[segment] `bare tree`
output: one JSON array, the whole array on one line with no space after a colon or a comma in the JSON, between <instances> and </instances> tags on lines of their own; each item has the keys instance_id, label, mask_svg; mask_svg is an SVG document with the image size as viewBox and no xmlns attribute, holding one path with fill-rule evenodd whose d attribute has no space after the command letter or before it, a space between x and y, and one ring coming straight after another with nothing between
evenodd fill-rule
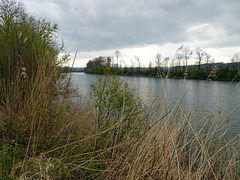
<instances>
[{"instance_id":1,"label":"bare tree","mask_svg":"<svg viewBox=\"0 0 240 180\"><path fill-rule=\"evenodd\" d=\"M215 59L213 57L210 62L210 63L214 64L215 63Z\"/></svg>"},{"instance_id":2,"label":"bare tree","mask_svg":"<svg viewBox=\"0 0 240 180\"><path fill-rule=\"evenodd\" d=\"M197 60L198 64L198 70L200 70L201 63L203 59L206 54L202 49L198 47L198 49L197 47L195 51L197 56L198 62Z\"/></svg>"},{"instance_id":3,"label":"bare tree","mask_svg":"<svg viewBox=\"0 0 240 180\"><path fill-rule=\"evenodd\" d=\"M121 69L123 63L124 64L126 65L125 61L121 58L120 63L120 67Z\"/></svg>"},{"instance_id":4,"label":"bare tree","mask_svg":"<svg viewBox=\"0 0 240 180\"><path fill-rule=\"evenodd\" d=\"M107 59L107 63L106 64L107 66L111 66L112 60L112 58L108 56Z\"/></svg>"},{"instance_id":5,"label":"bare tree","mask_svg":"<svg viewBox=\"0 0 240 180\"><path fill-rule=\"evenodd\" d=\"M149 69L151 72L152 68L152 62L150 60L149 65Z\"/></svg>"},{"instance_id":6,"label":"bare tree","mask_svg":"<svg viewBox=\"0 0 240 180\"><path fill-rule=\"evenodd\" d=\"M117 50L113 53L116 55L117 61L117 69L118 67L118 60L121 55L121 52L118 50Z\"/></svg>"},{"instance_id":7,"label":"bare tree","mask_svg":"<svg viewBox=\"0 0 240 180\"><path fill-rule=\"evenodd\" d=\"M111 66L114 67L115 67L114 57L113 56L109 57L111 58Z\"/></svg>"},{"instance_id":8,"label":"bare tree","mask_svg":"<svg viewBox=\"0 0 240 180\"><path fill-rule=\"evenodd\" d=\"M181 53L177 53L176 55L176 59L178 63L179 69L181 67L181 63L183 56L183 54Z\"/></svg>"},{"instance_id":9,"label":"bare tree","mask_svg":"<svg viewBox=\"0 0 240 180\"><path fill-rule=\"evenodd\" d=\"M182 53L183 57L185 60L185 69L187 69L188 63L188 59L189 61L191 54L192 56L193 51L191 50L189 49L191 48L186 47L182 49Z\"/></svg>"},{"instance_id":10,"label":"bare tree","mask_svg":"<svg viewBox=\"0 0 240 180\"><path fill-rule=\"evenodd\" d=\"M164 60L165 67L165 71L167 71L168 67L168 62L170 58L169 57L165 57Z\"/></svg>"},{"instance_id":11,"label":"bare tree","mask_svg":"<svg viewBox=\"0 0 240 180\"><path fill-rule=\"evenodd\" d=\"M170 66L171 70L174 66L175 64L175 59L172 59L171 62L171 68Z\"/></svg>"},{"instance_id":12,"label":"bare tree","mask_svg":"<svg viewBox=\"0 0 240 180\"><path fill-rule=\"evenodd\" d=\"M134 61L132 60L134 59L130 59L132 66L130 67L134 67L135 65Z\"/></svg>"},{"instance_id":13,"label":"bare tree","mask_svg":"<svg viewBox=\"0 0 240 180\"><path fill-rule=\"evenodd\" d=\"M136 61L137 59L138 65L137 69L140 70L141 66L140 62L141 64L139 56L135 56Z\"/></svg>"},{"instance_id":14,"label":"bare tree","mask_svg":"<svg viewBox=\"0 0 240 180\"><path fill-rule=\"evenodd\" d=\"M155 63L157 68L158 68L158 72L160 70L161 64L161 59L162 57L160 53L157 53L156 55L156 59Z\"/></svg>"},{"instance_id":15,"label":"bare tree","mask_svg":"<svg viewBox=\"0 0 240 180\"><path fill-rule=\"evenodd\" d=\"M240 59L239 54L237 53L235 54L234 54L233 58L231 60L232 63L236 65L236 66L239 71L239 65L240 61L239 63Z\"/></svg>"},{"instance_id":16,"label":"bare tree","mask_svg":"<svg viewBox=\"0 0 240 180\"><path fill-rule=\"evenodd\" d=\"M27 18L28 16L25 11L24 6L22 2L19 2L11 0L1 0L0 3L1 19L2 21L7 20L9 20L9 18L13 18L14 16L15 20L19 19L23 20ZM4 17L6 18L3 18Z\"/></svg>"},{"instance_id":17,"label":"bare tree","mask_svg":"<svg viewBox=\"0 0 240 180\"><path fill-rule=\"evenodd\" d=\"M206 58L205 59L207 66L207 71L211 70L210 69L209 62L210 64L211 55L207 53L205 55Z\"/></svg>"}]
</instances>

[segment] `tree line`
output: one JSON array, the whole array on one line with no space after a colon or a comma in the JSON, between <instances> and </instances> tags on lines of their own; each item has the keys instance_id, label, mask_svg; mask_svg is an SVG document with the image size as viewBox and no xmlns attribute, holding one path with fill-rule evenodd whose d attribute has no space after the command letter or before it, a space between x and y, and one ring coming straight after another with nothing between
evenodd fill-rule
<instances>
[{"instance_id":1,"label":"tree line","mask_svg":"<svg viewBox=\"0 0 240 180\"><path fill-rule=\"evenodd\" d=\"M112 73L112 74L129 76L133 75L150 76L155 77L166 76L168 73L168 77L179 78L184 77L194 79L203 79L207 78L213 69L217 70L216 74L217 74L218 79L224 79L229 80L234 78L239 71L240 63L240 59L238 53L235 54L229 63L216 63L214 58L208 53L199 47L193 50L183 45L177 49L174 56L172 60L168 57L162 57L161 53L158 52L155 57L155 63L150 62L148 67L142 67L140 57L136 55L134 58L137 63L137 67L131 58L131 67L127 67L124 60L120 59L121 53L118 49L114 53L116 56L115 63L113 57L106 57L100 56L88 61L86 68L86 73L97 74L101 74ZM195 64L190 64L191 57L195 57L196 61ZM123 67L123 63L125 66Z\"/></svg>"}]
</instances>

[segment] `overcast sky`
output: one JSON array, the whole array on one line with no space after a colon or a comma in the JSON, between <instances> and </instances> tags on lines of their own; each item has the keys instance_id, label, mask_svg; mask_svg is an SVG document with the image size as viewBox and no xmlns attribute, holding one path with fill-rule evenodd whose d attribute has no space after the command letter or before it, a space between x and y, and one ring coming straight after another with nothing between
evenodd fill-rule
<instances>
[{"instance_id":1,"label":"overcast sky","mask_svg":"<svg viewBox=\"0 0 240 180\"><path fill-rule=\"evenodd\" d=\"M240 52L240 0L39 0L23 0L27 12L40 18L45 18L50 21L58 24L59 29L58 34L64 41L65 47L67 52L72 54L78 50L75 66L85 66L88 60L98 56L114 56L114 50L121 50L121 57L129 66L136 55L139 57L143 65L147 66L151 60L154 64L156 54L160 52L164 58L168 56L172 59L177 48L183 44L192 49L199 47L211 55L217 62L222 61L230 61L234 54ZM196 61L193 56L192 63Z\"/></svg>"}]
</instances>

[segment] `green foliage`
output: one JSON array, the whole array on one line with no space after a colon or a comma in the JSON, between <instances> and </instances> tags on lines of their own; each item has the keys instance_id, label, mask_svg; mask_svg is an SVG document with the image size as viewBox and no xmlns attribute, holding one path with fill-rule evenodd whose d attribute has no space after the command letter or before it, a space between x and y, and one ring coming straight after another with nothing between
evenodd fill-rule
<instances>
[{"instance_id":1,"label":"green foliage","mask_svg":"<svg viewBox=\"0 0 240 180\"><path fill-rule=\"evenodd\" d=\"M105 129L117 123L118 123L118 128L121 129L121 132L126 133L137 123L142 123L137 121L138 117L143 111L142 102L140 98L135 93L135 89L130 88L128 83L115 76L99 76L97 82L91 84L91 90L90 92L91 102L97 111L95 112L96 120L96 124L99 129Z\"/></svg>"},{"instance_id":2,"label":"green foliage","mask_svg":"<svg viewBox=\"0 0 240 180\"><path fill-rule=\"evenodd\" d=\"M67 116L71 110L68 108L65 113L57 114L60 102L64 107L67 103L64 101L70 88L68 84L61 84L63 81L57 56L62 47L57 43L56 34L57 26L50 23L44 20L37 20L25 13L22 4L11 0L2 0L0 4L0 95L0 150L1 157L0 160L0 173L0 179L4 177L10 178L11 173L20 161L33 157L38 155L50 147L54 147L51 136L59 130L63 126L63 122L57 121L62 117ZM17 170L14 175L18 175Z\"/></svg>"},{"instance_id":3,"label":"green foliage","mask_svg":"<svg viewBox=\"0 0 240 180\"><path fill-rule=\"evenodd\" d=\"M179 69L178 71L177 69L176 76L178 77L182 77L184 73L184 71Z\"/></svg>"},{"instance_id":4,"label":"green foliage","mask_svg":"<svg viewBox=\"0 0 240 180\"><path fill-rule=\"evenodd\" d=\"M128 75L128 68L126 67L124 67L122 71L123 76L124 75Z\"/></svg>"},{"instance_id":5,"label":"green foliage","mask_svg":"<svg viewBox=\"0 0 240 180\"><path fill-rule=\"evenodd\" d=\"M94 58L93 60L89 60L86 66L86 69L90 69L92 68L99 67L110 66L112 62L112 58L110 57L105 57L99 56L101 57Z\"/></svg>"},{"instance_id":6,"label":"green foliage","mask_svg":"<svg viewBox=\"0 0 240 180\"><path fill-rule=\"evenodd\" d=\"M169 76L172 77L179 77L179 78L183 77L184 71L180 69L177 70L171 71L170 70Z\"/></svg>"},{"instance_id":7,"label":"green foliage","mask_svg":"<svg viewBox=\"0 0 240 180\"><path fill-rule=\"evenodd\" d=\"M94 67L89 69L88 70L87 68L86 73L93 74L104 74L104 68L102 67Z\"/></svg>"},{"instance_id":8,"label":"green foliage","mask_svg":"<svg viewBox=\"0 0 240 180\"><path fill-rule=\"evenodd\" d=\"M151 71L147 69L145 70L144 71L144 75L149 76L151 73Z\"/></svg>"},{"instance_id":9,"label":"green foliage","mask_svg":"<svg viewBox=\"0 0 240 180\"><path fill-rule=\"evenodd\" d=\"M129 68L128 69L127 75L134 75L135 73L135 72L134 68L131 67Z\"/></svg>"},{"instance_id":10,"label":"green foliage","mask_svg":"<svg viewBox=\"0 0 240 180\"><path fill-rule=\"evenodd\" d=\"M238 74L238 70L236 68L232 69L229 68L229 66L223 64L221 65L220 65L218 70L217 73L217 77L221 79L224 79L231 80Z\"/></svg>"},{"instance_id":11,"label":"green foliage","mask_svg":"<svg viewBox=\"0 0 240 180\"><path fill-rule=\"evenodd\" d=\"M0 81L1 87L5 87L7 89L0 88L0 92L3 96L0 97L0 105L3 105L7 98L4 92L10 91L16 88L17 84L15 83L21 83L22 99L28 94L27 89L31 89L32 82L34 81L37 73L40 67L44 65L44 69L45 73L50 73L51 70L56 67L57 61L57 57L58 53L61 48L58 44L55 37L55 32L57 29L57 25L52 25L48 22L44 20L37 20L32 17L27 15L24 10L23 6L19 3L12 1L3 0L0 5L1 6L0 13ZM20 82L15 82L17 78Z\"/></svg>"},{"instance_id":12,"label":"green foliage","mask_svg":"<svg viewBox=\"0 0 240 180\"><path fill-rule=\"evenodd\" d=\"M189 70L189 77L193 79L198 79L199 77L199 70Z\"/></svg>"},{"instance_id":13,"label":"green foliage","mask_svg":"<svg viewBox=\"0 0 240 180\"><path fill-rule=\"evenodd\" d=\"M142 70L139 68L135 69L131 67L130 68L126 67L122 69L115 68L108 66L104 66L102 67L95 67L87 69L86 73L95 74L102 74L100 75L107 74L121 75L128 76L137 76L141 75L142 76L146 76L159 77L160 73L157 67L149 69ZM223 64L221 65L220 65L216 75L217 75L216 79L225 80L231 80L234 78L238 79L235 77L238 72L237 68L235 66L231 68L230 69L230 65L227 65ZM200 68L200 70L195 67L188 69L187 78L192 79L207 79L211 71L210 72L209 68L205 69ZM184 72L185 74L185 71L181 69L174 69L169 71L169 75L170 78L183 78L185 77ZM161 70L162 73L167 74L168 72L166 71Z\"/></svg>"},{"instance_id":14,"label":"green foliage","mask_svg":"<svg viewBox=\"0 0 240 180\"><path fill-rule=\"evenodd\" d=\"M190 69L189 72L188 77L191 79L206 79L207 77L203 70L202 69L198 70L194 70Z\"/></svg>"}]
</instances>

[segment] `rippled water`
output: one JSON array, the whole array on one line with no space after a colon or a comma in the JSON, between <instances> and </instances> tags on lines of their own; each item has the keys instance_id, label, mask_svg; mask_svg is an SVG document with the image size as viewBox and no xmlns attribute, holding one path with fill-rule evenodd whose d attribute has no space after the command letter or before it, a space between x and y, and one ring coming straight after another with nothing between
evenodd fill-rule
<instances>
[{"instance_id":1,"label":"rippled water","mask_svg":"<svg viewBox=\"0 0 240 180\"><path fill-rule=\"evenodd\" d=\"M240 88L238 82L234 82L230 85L230 81L219 81L207 82L204 80L194 80L172 79L168 79L165 88L168 103L170 108L174 107L179 98L182 98L181 103L181 107L193 111L196 105L197 114L196 112L196 118L200 118L208 114L212 111L214 115L224 111L223 117L225 117L235 108L234 112L229 115L230 122L234 122L229 129L234 135L239 134L240 128L240 122L239 118L240 114ZM160 96L162 92L165 79L161 79L145 77L119 77L128 82L131 87L135 87L139 95L145 103L150 102L156 95ZM96 75L92 75L81 73L73 73L72 79L74 84L78 89L79 94L83 97L87 97L90 89L90 83L97 80ZM213 108L219 101L221 101L214 110ZM161 99L166 103L165 96Z\"/></svg>"}]
</instances>

